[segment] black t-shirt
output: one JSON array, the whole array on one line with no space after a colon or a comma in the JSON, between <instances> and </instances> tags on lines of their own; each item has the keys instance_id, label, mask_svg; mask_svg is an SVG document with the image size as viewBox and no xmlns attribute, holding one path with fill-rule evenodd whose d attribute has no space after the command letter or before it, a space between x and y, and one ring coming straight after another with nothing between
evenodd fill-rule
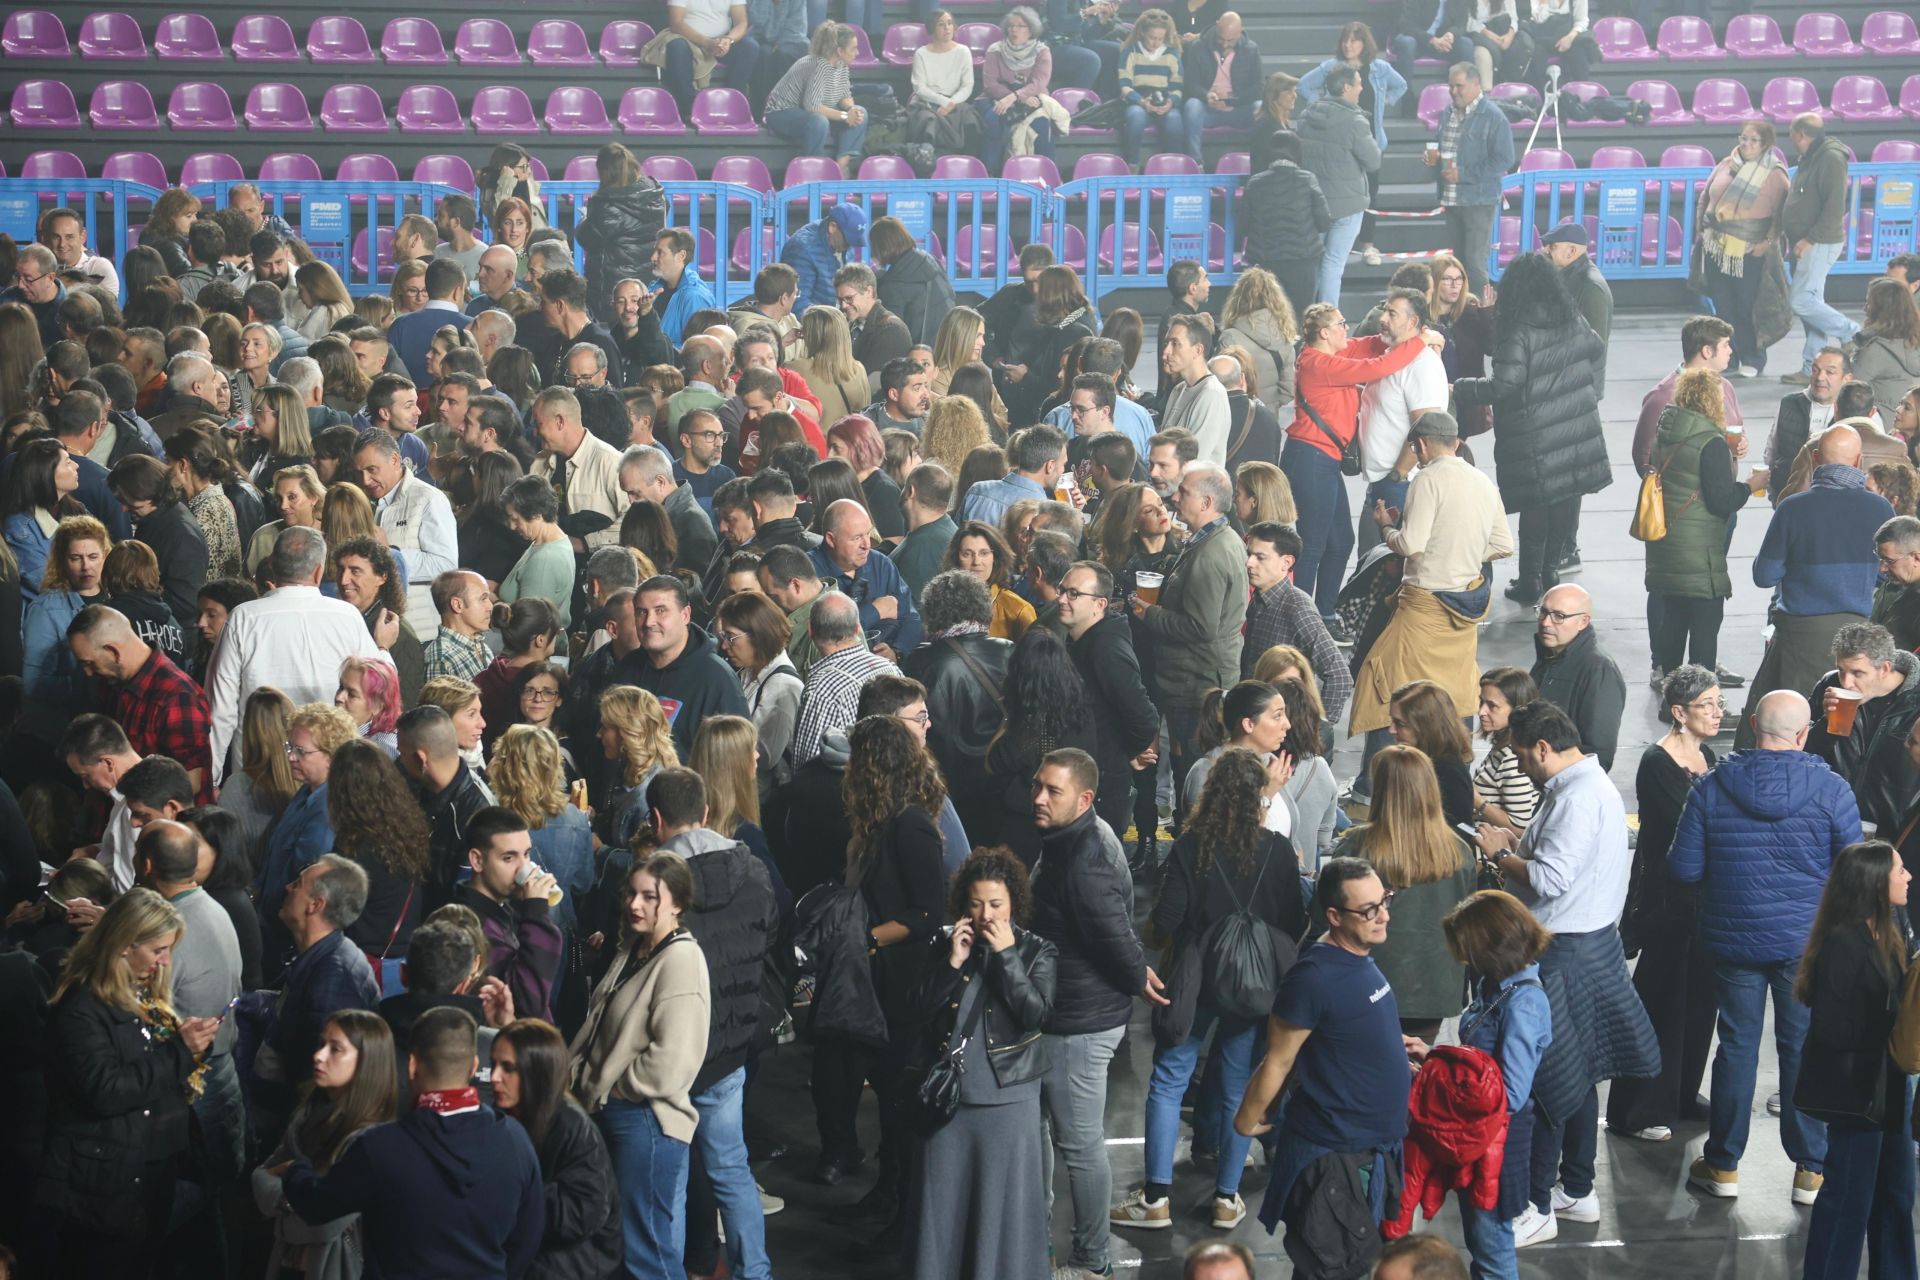
<instances>
[{"instance_id":1,"label":"black t-shirt","mask_svg":"<svg viewBox=\"0 0 1920 1280\"><path fill-rule=\"evenodd\" d=\"M127 617L135 632L146 643L162 652L177 665L185 667L187 634L161 595L157 592L135 591L112 596L110 605Z\"/></svg>"},{"instance_id":2,"label":"black t-shirt","mask_svg":"<svg viewBox=\"0 0 1920 1280\"><path fill-rule=\"evenodd\" d=\"M902 505L902 491L883 469L876 469L861 483L876 536L883 539L904 537L907 532Z\"/></svg>"},{"instance_id":3,"label":"black t-shirt","mask_svg":"<svg viewBox=\"0 0 1920 1280\"><path fill-rule=\"evenodd\" d=\"M1286 1107L1285 1127L1304 1140L1337 1152L1359 1152L1406 1137L1411 1074L1403 1045L1396 1003L1389 982L1370 957L1357 955L1329 942L1309 946L1282 980L1273 1009L1274 1017L1312 1032L1302 1048L1292 1073L1299 1086Z\"/></svg>"}]
</instances>

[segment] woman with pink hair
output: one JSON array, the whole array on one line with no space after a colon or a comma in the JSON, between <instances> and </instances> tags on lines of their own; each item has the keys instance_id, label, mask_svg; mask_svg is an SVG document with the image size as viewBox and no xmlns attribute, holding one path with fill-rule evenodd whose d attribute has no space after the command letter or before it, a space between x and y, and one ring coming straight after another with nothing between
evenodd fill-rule
<instances>
[{"instance_id":1,"label":"woman with pink hair","mask_svg":"<svg viewBox=\"0 0 1920 1280\"><path fill-rule=\"evenodd\" d=\"M343 661L334 703L353 720L360 735L376 743L392 758L397 757L397 722L403 705L396 669L386 660L352 656Z\"/></svg>"},{"instance_id":2,"label":"woman with pink hair","mask_svg":"<svg viewBox=\"0 0 1920 1280\"><path fill-rule=\"evenodd\" d=\"M877 536L895 544L905 537L906 529L901 490L884 469L886 454L884 439L873 420L863 414L851 414L836 421L826 432L830 456L844 459L853 469L861 485Z\"/></svg>"}]
</instances>

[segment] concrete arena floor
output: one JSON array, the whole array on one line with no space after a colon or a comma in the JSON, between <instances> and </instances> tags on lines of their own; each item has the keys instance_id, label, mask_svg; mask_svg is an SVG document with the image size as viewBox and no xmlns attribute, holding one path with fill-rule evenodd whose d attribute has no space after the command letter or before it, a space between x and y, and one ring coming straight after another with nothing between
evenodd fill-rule
<instances>
[{"instance_id":1,"label":"concrete arena floor","mask_svg":"<svg viewBox=\"0 0 1920 1280\"><path fill-rule=\"evenodd\" d=\"M1763 1103L1778 1079L1770 1050L1762 1054L1751 1139L1737 1201L1713 1200L1686 1190L1686 1168L1704 1143L1705 1122L1682 1123L1669 1143L1653 1144L1603 1134L1599 1152L1600 1223L1588 1226L1562 1223L1558 1240L1520 1253L1522 1277L1558 1280L1605 1277L1772 1280L1799 1275L1810 1209L1794 1207L1790 1198L1791 1169ZM1642 750L1663 732L1649 688L1642 547L1626 533L1637 489L1628 452L1641 396L1677 363L1680 314L1620 314L1612 336L1604 415L1614 482L1585 502L1580 544L1586 568L1576 579L1595 596L1596 626L1629 682L1626 715L1612 775L1634 809L1632 784ZM750 1124L760 1181L788 1205L766 1224L776 1273L785 1280L904 1276L905 1272L874 1258L861 1237L826 1219L824 1209L856 1200L870 1186L870 1173L829 1189L809 1181L817 1150L803 1047L796 1044L762 1064ZM1115 1231L1116 1273L1154 1280L1177 1278L1186 1247L1216 1234L1197 1210L1212 1192L1211 1173L1185 1161L1184 1142L1175 1174L1173 1229L1159 1232ZM1111 1072L1107 1128L1117 1198L1142 1179L1145 1084L1151 1069L1152 1044L1143 1003ZM1766 593L1751 585L1749 565L1764 533L1768 508L1757 499L1741 514L1731 554L1734 588L1721 638L1721 662L1751 675L1761 656ZM1737 383L1756 461L1762 457L1783 387L1776 376L1797 366L1801 340L1797 332L1774 349L1766 378ZM1482 630L1481 665L1532 665L1531 616L1496 594L1490 623ZM1269 1236L1251 1215L1231 1236L1255 1250L1262 1279L1292 1274L1277 1237ZM1056 1191L1055 1245L1064 1259L1070 1223L1063 1168ZM1358 742L1341 744L1332 761L1344 782L1359 759ZM1459 1213L1450 1205L1430 1228L1459 1244ZM1243 1194L1255 1210L1267 1179L1257 1168L1244 1179ZM871 1100L861 1123L870 1154L878 1139ZM1737 690L1721 747L1727 749L1744 690ZM1497 570L1497 590L1512 580L1511 561ZM776 1144L786 1145L784 1156L759 1159ZM1481 465L1491 471L1491 449L1481 449ZM1356 511L1361 485L1349 480Z\"/></svg>"}]
</instances>

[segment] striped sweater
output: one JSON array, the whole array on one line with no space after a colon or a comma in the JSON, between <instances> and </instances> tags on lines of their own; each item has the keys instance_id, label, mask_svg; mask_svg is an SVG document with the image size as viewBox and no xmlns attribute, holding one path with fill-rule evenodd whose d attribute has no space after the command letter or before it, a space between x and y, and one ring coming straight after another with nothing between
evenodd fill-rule
<instances>
[{"instance_id":1,"label":"striped sweater","mask_svg":"<svg viewBox=\"0 0 1920 1280\"><path fill-rule=\"evenodd\" d=\"M1176 104L1181 100L1183 80L1180 57L1173 46L1163 46L1158 52L1150 53L1142 46L1136 45L1128 51L1120 66L1119 84L1126 101L1141 105L1155 91L1165 93L1168 99Z\"/></svg>"}]
</instances>

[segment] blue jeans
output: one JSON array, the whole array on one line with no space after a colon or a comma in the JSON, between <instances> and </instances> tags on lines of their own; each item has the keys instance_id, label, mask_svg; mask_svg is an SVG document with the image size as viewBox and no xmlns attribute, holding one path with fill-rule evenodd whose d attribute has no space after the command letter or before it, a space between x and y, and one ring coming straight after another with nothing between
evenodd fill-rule
<instances>
[{"instance_id":1,"label":"blue jeans","mask_svg":"<svg viewBox=\"0 0 1920 1280\"><path fill-rule=\"evenodd\" d=\"M1334 220L1326 235L1316 289L1316 301L1339 304L1342 279L1347 262L1358 236L1364 216L1364 210Z\"/></svg>"},{"instance_id":2,"label":"blue jeans","mask_svg":"<svg viewBox=\"0 0 1920 1280\"><path fill-rule=\"evenodd\" d=\"M1463 1189L1456 1197L1462 1213L1463 1232L1471 1261L1472 1280L1517 1280L1517 1263L1512 1222L1500 1216L1497 1210L1481 1210L1472 1203L1472 1192Z\"/></svg>"},{"instance_id":3,"label":"blue jeans","mask_svg":"<svg viewBox=\"0 0 1920 1280\"><path fill-rule=\"evenodd\" d=\"M1369 484L1364 495L1361 509L1358 515L1356 553L1361 557L1383 541L1383 532L1373 519L1372 512L1376 501L1404 514L1407 492L1410 486L1410 479L1395 480L1389 477Z\"/></svg>"},{"instance_id":4,"label":"blue jeans","mask_svg":"<svg viewBox=\"0 0 1920 1280\"><path fill-rule=\"evenodd\" d=\"M1223 111L1207 106L1203 92L1201 96L1190 96L1183 101L1181 110L1184 118L1188 145L1188 153L1197 163L1202 161L1202 141L1204 129L1214 127L1228 127L1241 131L1250 130L1253 120L1253 103L1238 103Z\"/></svg>"},{"instance_id":5,"label":"blue jeans","mask_svg":"<svg viewBox=\"0 0 1920 1280\"><path fill-rule=\"evenodd\" d=\"M1900 1123L1895 1131L1836 1124L1829 1127L1825 1179L1810 1219L1804 1268L1804 1280L1851 1280L1858 1275L1863 1242L1868 1256L1868 1274L1878 1280L1911 1280L1920 1274L1912 1218L1916 1195L1915 1159L1907 1122L1908 1100L1896 1101Z\"/></svg>"},{"instance_id":6,"label":"blue jeans","mask_svg":"<svg viewBox=\"0 0 1920 1280\"><path fill-rule=\"evenodd\" d=\"M1187 152L1188 145L1185 119L1177 105L1164 115L1155 116L1138 104L1129 104L1125 109L1121 130L1123 156L1130 165L1139 165L1142 161L1144 138L1150 124L1157 124L1168 150L1174 152Z\"/></svg>"},{"instance_id":7,"label":"blue jeans","mask_svg":"<svg viewBox=\"0 0 1920 1280\"><path fill-rule=\"evenodd\" d=\"M875 0L844 0L844 20L847 24L866 28L871 36L875 33L868 25L869 17L878 18L880 6ZM816 31L821 23L827 20L829 9L829 0L807 0L809 32ZM924 14L920 14L920 6L916 3L916 12L923 25L936 5L926 5Z\"/></svg>"},{"instance_id":8,"label":"blue jeans","mask_svg":"<svg viewBox=\"0 0 1920 1280\"><path fill-rule=\"evenodd\" d=\"M1346 486L1338 461L1310 445L1289 438L1282 451L1281 466L1292 487L1298 511L1298 530L1304 547L1294 569L1294 582L1301 590L1313 595L1322 617L1332 617L1348 560L1354 544L1354 528Z\"/></svg>"},{"instance_id":9,"label":"blue jeans","mask_svg":"<svg viewBox=\"0 0 1920 1280\"><path fill-rule=\"evenodd\" d=\"M1801 372L1810 372L1816 354L1822 346L1844 344L1858 332L1858 325L1826 302L1824 294L1828 274L1839 258L1843 245L1837 244L1813 244L1793 265L1789 299L1792 311L1801 320L1805 334Z\"/></svg>"},{"instance_id":10,"label":"blue jeans","mask_svg":"<svg viewBox=\"0 0 1920 1280\"><path fill-rule=\"evenodd\" d=\"M1811 1011L1792 995L1799 964L1797 958L1761 964L1715 962L1714 969L1718 1007L1718 1045L1711 1069L1709 1134L1702 1152L1709 1166L1722 1171L1736 1171L1747 1144L1767 997L1772 992L1781 1103L1780 1136L1787 1155L1798 1167L1818 1172L1823 1168L1828 1144L1824 1124L1799 1113L1792 1102Z\"/></svg>"},{"instance_id":11,"label":"blue jeans","mask_svg":"<svg viewBox=\"0 0 1920 1280\"><path fill-rule=\"evenodd\" d=\"M690 111L695 95L694 49L685 39L674 39L664 49L661 79L684 115ZM724 83L751 95L764 52L758 40L750 34L737 42L717 64L725 70Z\"/></svg>"},{"instance_id":12,"label":"blue jeans","mask_svg":"<svg viewBox=\"0 0 1920 1280\"><path fill-rule=\"evenodd\" d=\"M1057 88L1069 87L1094 89L1104 68L1101 56L1095 49L1079 45L1063 45L1051 48L1052 67L1051 86Z\"/></svg>"},{"instance_id":13,"label":"blue jeans","mask_svg":"<svg viewBox=\"0 0 1920 1280\"><path fill-rule=\"evenodd\" d=\"M991 102L981 100L977 112L983 128L987 166L991 174L998 177L1007 158L1008 138L1012 128L1006 121L1006 117L994 111ZM1035 154L1051 158L1055 155L1054 131L1051 123L1041 120L1035 123ZM1011 110L1018 109L1018 103Z\"/></svg>"},{"instance_id":14,"label":"blue jeans","mask_svg":"<svg viewBox=\"0 0 1920 1280\"><path fill-rule=\"evenodd\" d=\"M1593 1191L1598 1141L1598 1089L1590 1086L1586 1099L1564 1124L1553 1125L1536 1115L1531 1146L1529 1195L1536 1208L1543 1214L1551 1211L1551 1191L1557 1176L1567 1195L1578 1199Z\"/></svg>"},{"instance_id":15,"label":"blue jeans","mask_svg":"<svg viewBox=\"0 0 1920 1280\"><path fill-rule=\"evenodd\" d=\"M767 111L764 122L773 133L796 146L800 154L833 157L852 156L858 158L863 153L867 128L865 120L858 124L844 124L832 122L816 112L797 107Z\"/></svg>"},{"instance_id":16,"label":"blue jeans","mask_svg":"<svg viewBox=\"0 0 1920 1280\"><path fill-rule=\"evenodd\" d=\"M633 1276L653 1278L681 1274L684 1245L684 1220L682 1214L686 1192L689 1145L664 1135L650 1105L609 1099L596 1118L606 1143L623 1204L624 1253L627 1269Z\"/></svg>"},{"instance_id":17,"label":"blue jeans","mask_svg":"<svg viewBox=\"0 0 1920 1280\"><path fill-rule=\"evenodd\" d=\"M1204 1007L1197 1011L1189 1036L1178 1045L1156 1050L1147 1096L1145 1169L1147 1182L1170 1184L1173 1180L1174 1150L1179 1133L1181 1100L1193 1074L1209 1028L1218 1020L1211 1058L1219 1058L1221 1090L1206 1093L1199 1105L1213 1105L1217 1112L1217 1132L1223 1136L1217 1166L1216 1193L1223 1198L1237 1195L1251 1138L1237 1134L1231 1123L1250 1079L1256 1034L1264 1028L1255 1022L1219 1016Z\"/></svg>"},{"instance_id":18,"label":"blue jeans","mask_svg":"<svg viewBox=\"0 0 1920 1280\"><path fill-rule=\"evenodd\" d=\"M725 1233L730 1274L743 1280L771 1280L772 1274L766 1245L764 1213L749 1164L743 1124L743 1101L746 1070L743 1066L691 1098L700 1116L694 1140L720 1210Z\"/></svg>"}]
</instances>

